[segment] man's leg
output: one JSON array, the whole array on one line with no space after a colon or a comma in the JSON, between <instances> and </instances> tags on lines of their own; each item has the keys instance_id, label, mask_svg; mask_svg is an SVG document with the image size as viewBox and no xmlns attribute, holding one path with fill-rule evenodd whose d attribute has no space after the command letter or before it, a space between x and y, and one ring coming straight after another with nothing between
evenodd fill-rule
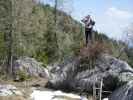
<instances>
[{"instance_id":1,"label":"man's leg","mask_svg":"<svg viewBox=\"0 0 133 100\"><path fill-rule=\"evenodd\" d=\"M88 44L88 37L89 33L87 29L85 29L85 33L86 41L86 47Z\"/></svg>"},{"instance_id":2,"label":"man's leg","mask_svg":"<svg viewBox=\"0 0 133 100\"><path fill-rule=\"evenodd\" d=\"M89 42L92 42L93 41L92 37L93 39L92 34L92 29L89 29L88 34L89 38Z\"/></svg>"}]
</instances>

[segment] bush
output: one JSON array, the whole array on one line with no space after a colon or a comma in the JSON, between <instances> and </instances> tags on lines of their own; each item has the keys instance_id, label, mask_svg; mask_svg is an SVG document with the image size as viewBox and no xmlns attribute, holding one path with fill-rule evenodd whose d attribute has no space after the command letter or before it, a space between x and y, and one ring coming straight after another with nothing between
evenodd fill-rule
<instances>
[{"instance_id":1,"label":"bush","mask_svg":"<svg viewBox=\"0 0 133 100\"><path fill-rule=\"evenodd\" d=\"M24 81L30 79L30 76L28 75L27 74L25 71L19 71L16 73L16 77L17 79L15 80Z\"/></svg>"},{"instance_id":2,"label":"bush","mask_svg":"<svg viewBox=\"0 0 133 100\"><path fill-rule=\"evenodd\" d=\"M97 41L92 44L90 44L86 47L81 48L79 54L81 62L82 63L89 63L89 67L91 68L95 66L95 62L96 60L101 54L106 53L110 53L111 51L109 47L104 43L102 42Z\"/></svg>"},{"instance_id":3,"label":"bush","mask_svg":"<svg viewBox=\"0 0 133 100\"><path fill-rule=\"evenodd\" d=\"M90 59L94 59L98 58L98 56L104 53L110 53L111 51L108 46L104 43L96 41L97 42L95 42L92 44L90 44L86 47L81 48L80 51L79 55L84 58L86 58L86 57Z\"/></svg>"}]
</instances>

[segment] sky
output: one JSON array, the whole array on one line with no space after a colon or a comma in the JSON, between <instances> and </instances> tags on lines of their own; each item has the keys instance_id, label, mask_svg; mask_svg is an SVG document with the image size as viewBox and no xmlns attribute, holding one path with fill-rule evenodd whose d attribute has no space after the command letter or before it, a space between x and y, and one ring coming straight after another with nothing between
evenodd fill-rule
<instances>
[{"instance_id":1,"label":"sky","mask_svg":"<svg viewBox=\"0 0 133 100\"><path fill-rule=\"evenodd\" d=\"M102 33L104 33L108 35L110 37L117 39L122 39L122 38L125 33L126 28L132 23L133 23L133 0L66 0L64 1L69 1L70 5L71 6L65 7L70 9L68 10L71 10L71 16L75 19L79 21L85 16L89 14L91 15L94 20L95 20L96 24L94 28L96 30Z\"/></svg>"}]
</instances>

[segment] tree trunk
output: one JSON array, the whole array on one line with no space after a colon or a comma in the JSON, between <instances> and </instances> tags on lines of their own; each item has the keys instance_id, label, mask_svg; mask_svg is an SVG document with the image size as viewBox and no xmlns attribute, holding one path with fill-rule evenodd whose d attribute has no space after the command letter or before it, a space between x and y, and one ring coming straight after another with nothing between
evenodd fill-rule
<instances>
[{"instance_id":1,"label":"tree trunk","mask_svg":"<svg viewBox=\"0 0 133 100\"><path fill-rule=\"evenodd\" d=\"M54 16L55 26L55 37L57 48L58 50L58 46L57 35L56 31L57 25L57 5L58 1L56 0L55 1L55 7L54 11L55 17Z\"/></svg>"},{"instance_id":2,"label":"tree trunk","mask_svg":"<svg viewBox=\"0 0 133 100\"><path fill-rule=\"evenodd\" d=\"M12 72L13 68L12 69L13 57L13 43L12 30L12 22L10 26L9 37L9 43L8 52L7 65L7 70L8 74L12 76Z\"/></svg>"},{"instance_id":3,"label":"tree trunk","mask_svg":"<svg viewBox=\"0 0 133 100\"><path fill-rule=\"evenodd\" d=\"M56 33L57 27L57 12L58 0L55 0L55 4L54 13L55 16L54 17L55 29L55 35L54 33L55 37L56 47L58 51L57 56L60 56L60 54L58 42L57 31Z\"/></svg>"},{"instance_id":4,"label":"tree trunk","mask_svg":"<svg viewBox=\"0 0 133 100\"><path fill-rule=\"evenodd\" d=\"M13 62L13 18L14 20L13 15L13 0L8 1L10 2L10 6L8 10L11 10L8 12L10 17L9 20L6 30L6 36L5 34L6 40L5 38L7 53L7 60L6 71L10 78L11 77L12 77L13 72L12 74L13 70L12 66Z\"/></svg>"}]
</instances>

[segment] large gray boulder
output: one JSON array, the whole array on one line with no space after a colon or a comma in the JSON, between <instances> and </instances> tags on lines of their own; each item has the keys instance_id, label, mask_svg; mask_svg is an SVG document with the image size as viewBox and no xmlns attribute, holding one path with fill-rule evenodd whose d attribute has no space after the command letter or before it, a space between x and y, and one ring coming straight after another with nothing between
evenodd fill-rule
<instances>
[{"instance_id":1,"label":"large gray boulder","mask_svg":"<svg viewBox=\"0 0 133 100\"><path fill-rule=\"evenodd\" d=\"M98 86L99 80L103 79L103 81L104 87L103 85L104 90L114 91L113 90L117 89L115 88L121 85L121 83L125 83L132 79L133 79L133 69L125 62L108 55L105 54L101 56L96 60L95 68L91 69L90 69L89 65L84 64L82 63L81 65L81 60L79 59L70 59L66 61L62 64L54 66L53 65L51 69L50 67L51 77L51 78L48 83L47 86L55 89L69 90L72 91L72 90L77 91L85 91L92 92L92 88L94 81Z\"/></svg>"},{"instance_id":2,"label":"large gray boulder","mask_svg":"<svg viewBox=\"0 0 133 100\"><path fill-rule=\"evenodd\" d=\"M109 99L110 100L133 100L133 81L128 82L126 85L125 85L121 87L112 93L112 94Z\"/></svg>"},{"instance_id":3,"label":"large gray boulder","mask_svg":"<svg viewBox=\"0 0 133 100\"><path fill-rule=\"evenodd\" d=\"M13 65L14 71L16 78L17 78L21 77L18 75L25 74L27 76L32 76L36 77L49 78L49 73L47 69L42 66L42 63L41 63L37 61L33 58L26 57L22 57L20 58L14 62L14 67Z\"/></svg>"}]
</instances>

